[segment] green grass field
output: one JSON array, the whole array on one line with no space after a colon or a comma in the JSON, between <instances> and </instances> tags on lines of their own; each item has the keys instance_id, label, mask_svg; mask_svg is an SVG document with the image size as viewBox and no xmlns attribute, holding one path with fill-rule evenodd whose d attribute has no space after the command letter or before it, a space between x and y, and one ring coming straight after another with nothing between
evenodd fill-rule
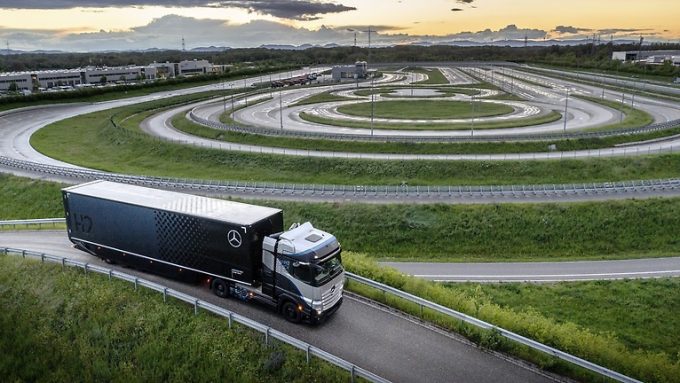
<instances>
[{"instance_id":1,"label":"green grass field","mask_svg":"<svg viewBox=\"0 0 680 383\"><path fill-rule=\"evenodd\" d=\"M668 136L680 133L680 127L668 130L636 135L624 135L613 137L582 139L574 139L545 142L489 142L453 143L424 143L348 141L298 138L282 136L276 137L255 134L239 133L209 128L189 121L184 117L184 113L178 113L171 121L175 128L191 135L228 142L262 146L309 150L320 150L359 153L421 154L481 154L502 153L549 152L548 144L554 144L558 150L572 150L605 148L621 143L645 140ZM233 123L233 120L226 119L223 114L221 121L225 123Z\"/></svg>"},{"instance_id":2,"label":"green grass field","mask_svg":"<svg viewBox=\"0 0 680 383\"><path fill-rule=\"evenodd\" d=\"M623 120L619 122L592 129L587 129L587 131L615 130L618 129L634 128L646 126L654 122L654 118L648 113L639 109L630 106L630 104L622 104L618 102L602 99L597 97L579 96L575 96L575 97L605 106L619 111L624 114Z\"/></svg>"},{"instance_id":3,"label":"green grass field","mask_svg":"<svg viewBox=\"0 0 680 383\"><path fill-rule=\"evenodd\" d=\"M553 122L562 118L561 114L552 110L551 112L541 116L517 119L506 121L475 122L474 129L499 129L510 128L543 124ZM372 128L377 129L412 130L469 130L473 127L471 122L449 124L447 123L374 123ZM352 128L371 129L370 122L359 121L341 120L323 117L308 113L303 112L298 115L303 120L319 124Z\"/></svg>"},{"instance_id":4,"label":"green grass field","mask_svg":"<svg viewBox=\"0 0 680 383\"><path fill-rule=\"evenodd\" d=\"M477 118L502 115L512 113L514 109L510 106L484 102L475 102L473 111L473 103L460 101L420 100L416 102L412 101L383 101L374 103L374 118L381 118L406 119L459 119L476 117ZM339 106L337 112L349 115L364 117L370 117L372 106L370 102Z\"/></svg>"},{"instance_id":5,"label":"green grass field","mask_svg":"<svg viewBox=\"0 0 680 383\"><path fill-rule=\"evenodd\" d=\"M325 91L327 92L320 93L303 99L289 106L309 105L308 104L322 103L339 101L343 101L352 100L352 98L331 94L335 91Z\"/></svg>"},{"instance_id":6,"label":"green grass field","mask_svg":"<svg viewBox=\"0 0 680 383\"><path fill-rule=\"evenodd\" d=\"M117 120L159 106L155 104L141 104L131 107L79 116L49 125L32 136L31 145L44 154L72 163L103 170L126 173L201 179L306 183L365 185L387 184L432 185L468 185L587 182L664 178L677 176L680 165L680 155L639 156L634 159L616 158L580 160L524 161L453 161L386 161L335 159L264 155L235 153L159 141L141 134L131 134L110 125L109 117L115 113Z\"/></svg>"},{"instance_id":7,"label":"green grass field","mask_svg":"<svg viewBox=\"0 0 680 383\"><path fill-rule=\"evenodd\" d=\"M62 271L61 267L8 256L0 256L0 346L0 374L6 382L30 381L35 382L91 381L132 382L165 381L312 382L344 382L349 379L347 373L315 358L307 365L304 352L276 342L266 347L263 335L238 325L230 330L225 319L203 312L195 315L191 306L169 299L166 305L161 294L143 289L136 291L130 283L72 269Z\"/></svg>"},{"instance_id":8,"label":"green grass field","mask_svg":"<svg viewBox=\"0 0 680 383\"><path fill-rule=\"evenodd\" d=\"M439 84L449 84L449 82L439 69L435 68L407 68L406 71L411 72L424 74L428 76L426 80L415 82L414 84L422 85Z\"/></svg>"},{"instance_id":9,"label":"green grass field","mask_svg":"<svg viewBox=\"0 0 680 383\"><path fill-rule=\"evenodd\" d=\"M453 291L470 295L519 312L528 312L535 311L559 323L571 322L601 333L611 333L630 350L640 349L655 352L662 352L675 359L680 351L680 317L674 314L680 312L680 295L676 293L680 287L680 278L665 279L610 281L572 282L545 284L521 284L517 283L489 284L451 284L446 286Z\"/></svg>"},{"instance_id":10,"label":"green grass field","mask_svg":"<svg viewBox=\"0 0 680 383\"><path fill-rule=\"evenodd\" d=\"M680 213L680 198L585 203L478 205L384 205L342 203L316 203L269 201L255 201L254 204L283 208L286 228L292 223L309 221L337 236L346 250L370 254L372 258L401 260L474 261L614 259L680 255L680 241L677 237L677 217ZM0 207L0 219L49 218L64 216L60 196L60 185L50 182L36 181L0 174L0 197L4 202Z\"/></svg>"},{"instance_id":11,"label":"green grass field","mask_svg":"<svg viewBox=\"0 0 680 383\"><path fill-rule=\"evenodd\" d=\"M454 309L627 375L646 382L675 383L680 375L680 349L678 345L678 322L677 313L680 302L676 293L680 279L546 284L546 285L516 284L481 285L473 284L448 286L402 275L393 270L378 266L371 260L359 254L348 254L344 259L347 268L353 272ZM403 300L353 282L348 285L349 289L460 333L483 347L504 351L532 361L545 369L586 382L602 382L607 380L585 372L549 356L520 347L492 332L480 330Z\"/></svg>"}]
</instances>

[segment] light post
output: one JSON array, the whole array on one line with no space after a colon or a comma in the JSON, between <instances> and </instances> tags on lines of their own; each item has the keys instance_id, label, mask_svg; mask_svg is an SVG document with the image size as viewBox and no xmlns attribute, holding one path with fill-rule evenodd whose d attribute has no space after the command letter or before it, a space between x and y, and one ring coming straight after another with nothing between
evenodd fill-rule
<instances>
[{"instance_id":1,"label":"light post","mask_svg":"<svg viewBox=\"0 0 680 383\"><path fill-rule=\"evenodd\" d=\"M226 114L226 85L224 81L222 82L223 96L223 114Z\"/></svg>"},{"instance_id":2,"label":"light post","mask_svg":"<svg viewBox=\"0 0 680 383\"><path fill-rule=\"evenodd\" d=\"M569 95L570 89L568 88L567 87L566 92L565 106L564 119L564 126L563 130L566 132L567 125L568 111L568 107Z\"/></svg>"},{"instance_id":3,"label":"light post","mask_svg":"<svg viewBox=\"0 0 680 383\"><path fill-rule=\"evenodd\" d=\"M621 107L620 122L623 122L624 116L625 97L625 92L622 91Z\"/></svg>"},{"instance_id":4,"label":"light post","mask_svg":"<svg viewBox=\"0 0 680 383\"><path fill-rule=\"evenodd\" d=\"M280 119L280 130L283 130L283 121L282 102L282 90L280 90L279 99L279 105L280 111L279 109Z\"/></svg>"},{"instance_id":5,"label":"light post","mask_svg":"<svg viewBox=\"0 0 680 383\"><path fill-rule=\"evenodd\" d=\"M374 76L371 76L371 136L375 135L374 134L374 100L375 96L374 91ZM367 32L368 34L368 59L366 71L369 72L369 68L371 57L371 35L375 32L370 25Z\"/></svg>"},{"instance_id":6,"label":"light post","mask_svg":"<svg viewBox=\"0 0 680 383\"><path fill-rule=\"evenodd\" d=\"M474 134L475 115L474 93L472 96L471 94L471 110L472 114L471 123L471 135L473 138Z\"/></svg>"},{"instance_id":7,"label":"light post","mask_svg":"<svg viewBox=\"0 0 680 383\"><path fill-rule=\"evenodd\" d=\"M248 103L247 90L248 92L246 80L245 78L243 79L244 83L244 95L245 107L249 106L248 105Z\"/></svg>"},{"instance_id":8,"label":"light post","mask_svg":"<svg viewBox=\"0 0 680 383\"><path fill-rule=\"evenodd\" d=\"M231 112L233 115L234 111L234 99L233 84L230 84L231 96Z\"/></svg>"}]
</instances>

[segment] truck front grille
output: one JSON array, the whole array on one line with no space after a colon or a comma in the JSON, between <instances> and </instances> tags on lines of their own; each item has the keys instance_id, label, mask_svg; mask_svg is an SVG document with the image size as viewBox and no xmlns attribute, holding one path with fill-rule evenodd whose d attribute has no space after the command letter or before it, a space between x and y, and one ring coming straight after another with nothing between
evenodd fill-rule
<instances>
[{"instance_id":1,"label":"truck front grille","mask_svg":"<svg viewBox=\"0 0 680 383\"><path fill-rule=\"evenodd\" d=\"M342 283L338 283L335 287L335 289L330 289L322 295L322 301L323 309L326 310L334 306L338 302L342 295L343 286Z\"/></svg>"}]
</instances>

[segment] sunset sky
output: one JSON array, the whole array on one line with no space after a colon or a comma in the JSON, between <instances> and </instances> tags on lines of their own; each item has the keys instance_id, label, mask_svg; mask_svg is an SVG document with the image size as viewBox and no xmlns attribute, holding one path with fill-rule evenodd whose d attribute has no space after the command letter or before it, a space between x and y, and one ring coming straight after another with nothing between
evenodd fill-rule
<instances>
[{"instance_id":1,"label":"sunset sky","mask_svg":"<svg viewBox=\"0 0 680 383\"><path fill-rule=\"evenodd\" d=\"M642 35L648 40L680 41L680 0L572 0L568 1L538 0L343 0L334 1L316 0L281 1L277 0L239 0L223 1L201 0L124 0L114 1L92 0L2 0L0 4L0 38L14 49L54 49L83 51L109 49L178 48L182 37L186 39L188 47L212 45L238 47L258 46L262 44L303 44L350 43L354 36L347 29L365 30L370 24L379 31L378 43L389 44L441 38L485 41L528 37L532 39L564 39L598 35L607 40L612 37L636 39ZM358 38L360 44L365 45L366 35L360 32Z\"/></svg>"}]
</instances>

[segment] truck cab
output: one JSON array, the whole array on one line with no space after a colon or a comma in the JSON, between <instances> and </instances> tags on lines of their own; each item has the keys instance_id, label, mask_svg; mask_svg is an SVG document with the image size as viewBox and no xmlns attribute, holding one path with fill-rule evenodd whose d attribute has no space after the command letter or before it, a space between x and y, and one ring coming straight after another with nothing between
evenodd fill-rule
<instances>
[{"instance_id":1,"label":"truck cab","mask_svg":"<svg viewBox=\"0 0 680 383\"><path fill-rule=\"evenodd\" d=\"M342 302L342 294L344 286L344 271L341 261L341 246L332 234L314 228L310 222L294 225L290 230L265 237L263 241L262 260L262 293L269 296L277 302L277 306L288 321L297 322L306 319L313 323L322 321L338 309Z\"/></svg>"}]
</instances>

